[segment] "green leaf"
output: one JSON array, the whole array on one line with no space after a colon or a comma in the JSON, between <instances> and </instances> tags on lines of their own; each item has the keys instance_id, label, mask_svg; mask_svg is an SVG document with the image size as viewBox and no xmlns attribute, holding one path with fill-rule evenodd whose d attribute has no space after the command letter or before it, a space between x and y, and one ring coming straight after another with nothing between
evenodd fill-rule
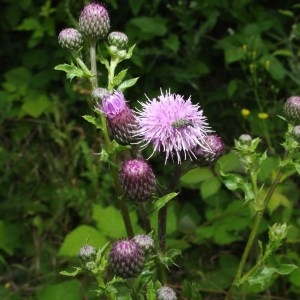
<instances>
[{"instance_id":1,"label":"green leaf","mask_svg":"<svg viewBox=\"0 0 300 300\"><path fill-rule=\"evenodd\" d=\"M58 300L62 299L67 300L81 300L82 298L81 288L80 283L78 280L70 280L62 283L58 284L49 285L37 291L37 295L36 299L39 300Z\"/></svg>"},{"instance_id":2,"label":"green leaf","mask_svg":"<svg viewBox=\"0 0 300 300\"><path fill-rule=\"evenodd\" d=\"M178 193L172 192L158 199L154 201L150 210L150 214L157 212L163 207L172 199L178 195Z\"/></svg>"},{"instance_id":3,"label":"green leaf","mask_svg":"<svg viewBox=\"0 0 300 300\"><path fill-rule=\"evenodd\" d=\"M96 117L89 115L86 115L82 116L86 121L94 125L96 125L94 126L98 129L102 129L102 127L100 119Z\"/></svg>"},{"instance_id":4,"label":"green leaf","mask_svg":"<svg viewBox=\"0 0 300 300\"><path fill-rule=\"evenodd\" d=\"M93 74L86 72L85 72L80 68L76 66L72 63L71 65L67 64L62 64L55 66L54 70L62 71L66 73L68 79L72 80L73 78L77 77L81 78L83 77L92 78L93 76Z\"/></svg>"},{"instance_id":5,"label":"green leaf","mask_svg":"<svg viewBox=\"0 0 300 300\"><path fill-rule=\"evenodd\" d=\"M180 182L182 186L192 188L199 188L201 182L208 180L214 177L212 171L207 168L196 168L189 171L180 178Z\"/></svg>"},{"instance_id":6,"label":"green leaf","mask_svg":"<svg viewBox=\"0 0 300 300\"><path fill-rule=\"evenodd\" d=\"M180 46L180 42L178 36L174 34L171 34L168 38L163 41L163 42L165 46L165 47L169 48L172 52L176 54L178 51Z\"/></svg>"},{"instance_id":7,"label":"green leaf","mask_svg":"<svg viewBox=\"0 0 300 300\"><path fill-rule=\"evenodd\" d=\"M213 177L202 182L200 186L200 190L202 198L205 199L210 197L215 194L219 191L221 187L221 183L219 179L217 177Z\"/></svg>"},{"instance_id":8,"label":"green leaf","mask_svg":"<svg viewBox=\"0 0 300 300\"><path fill-rule=\"evenodd\" d=\"M131 19L129 23L135 26L139 29L141 36L144 34L146 35L153 36L162 36L167 33L166 20L160 17L152 17L154 18L148 17L139 17Z\"/></svg>"},{"instance_id":9,"label":"green leaf","mask_svg":"<svg viewBox=\"0 0 300 300\"><path fill-rule=\"evenodd\" d=\"M113 86L117 86L121 84L121 83L125 77L127 73L127 69L125 69L121 71L114 77L113 82Z\"/></svg>"},{"instance_id":10,"label":"green leaf","mask_svg":"<svg viewBox=\"0 0 300 300\"><path fill-rule=\"evenodd\" d=\"M0 220L0 249L4 250L7 254L12 255L14 254L14 252L17 248L21 246L20 236L21 230L16 224L11 224L7 223L2 220Z\"/></svg>"},{"instance_id":11,"label":"green leaf","mask_svg":"<svg viewBox=\"0 0 300 300\"><path fill-rule=\"evenodd\" d=\"M28 98L29 99L25 99L25 103L22 106L22 110L27 114L35 118L39 117L40 115L46 111L47 111L48 108L51 107L51 103L49 99L45 95L41 95L37 98L30 97L30 94Z\"/></svg>"},{"instance_id":12,"label":"green leaf","mask_svg":"<svg viewBox=\"0 0 300 300\"><path fill-rule=\"evenodd\" d=\"M281 50L277 50L273 52L274 57L275 56L279 56L292 57L293 54L290 50L286 49L279 49Z\"/></svg>"},{"instance_id":13,"label":"green leaf","mask_svg":"<svg viewBox=\"0 0 300 300\"><path fill-rule=\"evenodd\" d=\"M58 273L64 276L73 277L74 277L78 275L82 270L82 268L74 267L75 270L73 272L63 271L62 271Z\"/></svg>"},{"instance_id":14,"label":"green leaf","mask_svg":"<svg viewBox=\"0 0 300 300\"><path fill-rule=\"evenodd\" d=\"M63 256L73 257L77 256L80 248L86 244L93 245L96 249L108 242L107 241L106 237L99 231L93 227L85 225L81 225L76 228L65 237L64 241L60 247L58 255Z\"/></svg>"},{"instance_id":15,"label":"green leaf","mask_svg":"<svg viewBox=\"0 0 300 300\"><path fill-rule=\"evenodd\" d=\"M285 10L279 9L278 12L285 16L287 16L293 18L294 18L294 13L293 12L289 10Z\"/></svg>"},{"instance_id":16,"label":"green leaf","mask_svg":"<svg viewBox=\"0 0 300 300\"><path fill-rule=\"evenodd\" d=\"M117 89L121 91L123 91L128 88L132 86L136 83L139 78L140 77L135 77L137 78L133 78L125 81L120 84Z\"/></svg>"},{"instance_id":17,"label":"green leaf","mask_svg":"<svg viewBox=\"0 0 300 300\"><path fill-rule=\"evenodd\" d=\"M127 51L127 53L125 59L130 59L133 53L133 51L136 45L134 43L134 45L130 47Z\"/></svg>"},{"instance_id":18,"label":"green leaf","mask_svg":"<svg viewBox=\"0 0 300 300\"><path fill-rule=\"evenodd\" d=\"M283 275L287 275L291 273L293 271L298 268L297 266L290 264L283 264L278 268L264 266L259 272L254 275L249 277L248 280L249 284L252 285L256 284L260 285L261 289L263 289L268 285L271 280L273 275L276 274Z\"/></svg>"},{"instance_id":19,"label":"green leaf","mask_svg":"<svg viewBox=\"0 0 300 300\"><path fill-rule=\"evenodd\" d=\"M95 222L96 222L97 226L105 236L116 239L126 236L126 232L123 221L121 212L118 210L113 206L102 207L101 205L94 204L92 208L92 217ZM113 227L112 224L112 219L113 221Z\"/></svg>"},{"instance_id":20,"label":"green leaf","mask_svg":"<svg viewBox=\"0 0 300 300\"><path fill-rule=\"evenodd\" d=\"M131 10L133 14L133 15L137 15L145 1L146 0L129 0L129 5Z\"/></svg>"}]
</instances>

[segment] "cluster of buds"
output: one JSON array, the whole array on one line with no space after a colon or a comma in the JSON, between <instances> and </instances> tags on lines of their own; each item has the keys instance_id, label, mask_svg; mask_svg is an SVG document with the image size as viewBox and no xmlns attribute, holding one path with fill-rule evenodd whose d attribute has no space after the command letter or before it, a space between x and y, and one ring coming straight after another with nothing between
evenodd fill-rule
<instances>
[{"instance_id":1,"label":"cluster of buds","mask_svg":"<svg viewBox=\"0 0 300 300\"><path fill-rule=\"evenodd\" d=\"M68 28L64 29L60 32L58 37L58 41L61 47L65 48L71 51L78 50L82 47L83 42L83 38L94 39L102 39L106 37L108 33L110 26L110 21L109 17L108 12L104 5L94 2L93 3L86 5L82 11L79 18L79 26L78 30L74 28Z\"/></svg>"}]
</instances>

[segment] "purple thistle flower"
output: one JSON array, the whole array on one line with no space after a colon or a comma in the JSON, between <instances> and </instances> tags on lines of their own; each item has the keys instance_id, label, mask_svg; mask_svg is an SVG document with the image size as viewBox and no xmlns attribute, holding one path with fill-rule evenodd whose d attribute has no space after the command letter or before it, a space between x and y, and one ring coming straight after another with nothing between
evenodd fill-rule
<instances>
[{"instance_id":1,"label":"purple thistle flower","mask_svg":"<svg viewBox=\"0 0 300 300\"><path fill-rule=\"evenodd\" d=\"M191 99L185 100L181 95L171 94L168 90L164 95L161 91L161 95L145 103L141 103L142 107L137 113L136 122L138 127L136 134L140 139L140 143L143 143L143 149L151 143L153 147L153 152L165 152L165 163L170 157L173 161L175 156L178 163L181 163L182 158L187 159L187 155L191 159L195 158L194 150L196 146L200 146L207 151L212 151L204 139L211 130L207 123L206 118L198 105L192 104Z\"/></svg>"},{"instance_id":2,"label":"purple thistle flower","mask_svg":"<svg viewBox=\"0 0 300 300\"><path fill-rule=\"evenodd\" d=\"M123 145L127 145L134 141L133 133L136 128L135 119L132 110L128 106L124 97L123 93L119 91L116 91L112 94L110 94L103 98L102 105L98 104L98 108L96 108L106 115L108 119L108 123L111 130L113 136L117 142Z\"/></svg>"}]
</instances>

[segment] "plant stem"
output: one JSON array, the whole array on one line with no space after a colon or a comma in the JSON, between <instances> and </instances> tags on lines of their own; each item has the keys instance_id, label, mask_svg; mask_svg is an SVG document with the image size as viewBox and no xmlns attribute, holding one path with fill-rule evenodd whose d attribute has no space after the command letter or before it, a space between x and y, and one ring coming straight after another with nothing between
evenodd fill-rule
<instances>
[{"instance_id":1,"label":"plant stem","mask_svg":"<svg viewBox=\"0 0 300 300\"><path fill-rule=\"evenodd\" d=\"M111 171L113 178L114 183L119 207L120 208L123 220L126 230L128 238L132 238L134 235L131 220L129 214L128 209L122 197L122 192L119 179L118 172L114 167L111 167ZM103 136L104 137L105 147L106 150L110 156L110 160L113 165L116 165L117 163L115 154L113 154L112 144L108 133L106 117L102 114L100 114L100 118ZM91 79L92 88L96 88L98 85L97 64L96 57L96 40L92 39L90 42L90 54L91 72L94 76Z\"/></svg>"},{"instance_id":2,"label":"plant stem","mask_svg":"<svg viewBox=\"0 0 300 300\"><path fill-rule=\"evenodd\" d=\"M281 166L278 171L276 176L268 190L268 192L263 202L263 206L261 210L257 211L252 229L250 234L245 248L232 284L228 292L225 300L231 300L232 298L234 288L239 285L239 283L243 269L256 236L257 232L258 229L264 213L273 194L277 186L278 185L283 174L283 166ZM290 156L289 156L288 152L285 153L284 162L286 163ZM259 199L255 201L258 203Z\"/></svg>"},{"instance_id":3,"label":"plant stem","mask_svg":"<svg viewBox=\"0 0 300 300\"><path fill-rule=\"evenodd\" d=\"M146 207L145 203L141 202L143 203L139 203L139 206L142 217L144 228L144 230L147 232L145 233L150 233L152 231L151 224L150 220L148 216Z\"/></svg>"},{"instance_id":4,"label":"plant stem","mask_svg":"<svg viewBox=\"0 0 300 300\"><path fill-rule=\"evenodd\" d=\"M93 77L91 79L92 86L93 88L97 88L98 84L97 68L96 53L96 41L95 39L91 39L90 44L90 56L91 68L91 72L93 75Z\"/></svg>"}]
</instances>

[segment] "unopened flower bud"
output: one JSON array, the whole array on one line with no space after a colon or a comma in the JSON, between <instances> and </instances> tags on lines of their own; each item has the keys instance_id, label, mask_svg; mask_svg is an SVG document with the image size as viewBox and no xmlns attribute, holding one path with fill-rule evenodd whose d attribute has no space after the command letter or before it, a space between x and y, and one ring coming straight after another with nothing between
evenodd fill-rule
<instances>
[{"instance_id":1,"label":"unopened flower bud","mask_svg":"<svg viewBox=\"0 0 300 300\"><path fill-rule=\"evenodd\" d=\"M276 242L280 242L286 237L288 229L286 223L281 224L275 223L273 226L269 227L269 237L270 241Z\"/></svg>"},{"instance_id":2,"label":"unopened flower bud","mask_svg":"<svg viewBox=\"0 0 300 300\"><path fill-rule=\"evenodd\" d=\"M92 91L91 95L92 99L96 101L101 101L106 97L110 94L109 93L107 89L103 88L96 88Z\"/></svg>"},{"instance_id":3,"label":"unopened flower bud","mask_svg":"<svg viewBox=\"0 0 300 300\"><path fill-rule=\"evenodd\" d=\"M107 9L101 4L96 2L94 2L85 6L80 15L79 22L79 29L84 36L90 38L104 38L107 34L109 30L110 26L110 21Z\"/></svg>"},{"instance_id":4,"label":"unopened flower bud","mask_svg":"<svg viewBox=\"0 0 300 300\"><path fill-rule=\"evenodd\" d=\"M157 300L177 300L177 297L175 292L172 288L165 286L157 290Z\"/></svg>"},{"instance_id":5,"label":"unopened flower bud","mask_svg":"<svg viewBox=\"0 0 300 300\"><path fill-rule=\"evenodd\" d=\"M127 35L121 32L118 32L114 31L116 32L111 32L108 36L108 41L109 45L115 46L120 49L122 49L126 46L128 42L128 38Z\"/></svg>"},{"instance_id":6,"label":"unopened flower bud","mask_svg":"<svg viewBox=\"0 0 300 300\"><path fill-rule=\"evenodd\" d=\"M294 127L292 133L296 141L300 142L300 125L298 125Z\"/></svg>"},{"instance_id":7,"label":"unopened flower bud","mask_svg":"<svg viewBox=\"0 0 300 300\"><path fill-rule=\"evenodd\" d=\"M146 201L150 199L156 191L156 181L155 176L149 164L143 159L129 159L124 162L120 171L120 180L122 189L125 195L132 200L138 202Z\"/></svg>"},{"instance_id":8,"label":"unopened flower bud","mask_svg":"<svg viewBox=\"0 0 300 300\"><path fill-rule=\"evenodd\" d=\"M64 29L59 33L58 40L59 43L62 48L65 48L69 50L78 50L82 45L83 41L81 33L77 30L73 28L68 28Z\"/></svg>"},{"instance_id":9,"label":"unopened flower bud","mask_svg":"<svg viewBox=\"0 0 300 300\"><path fill-rule=\"evenodd\" d=\"M252 141L252 137L250 135L246 134L242 134L239 138L239 140L241 143L242 144L247 145L245 144L250 145L251 141Z\"/></svg>"},{"instance_id":10,"label":"unopened flower bud","mask_svg":"<svg viewBox=\"0 0 300 300\"><path fill-rule=\"evenodd\" d=\"M112 271L118 276L124 278L133 278L137 276L142 271L144 264L145 259L144 258L144 252L137 243L133 240L119 240L114 243L110 251L109 258L109 266Z\"/></svg>"},{"instance_id":11,"label":"unopened flower bud","mask_svg":"<svg viewBox=\"0 0 300 300\"><path fill-rule=\"evenodd\" d=\"M194 153L197 158L197 163L198 161L201 165L205 165L213 163L222 153L224 150L224 146L223 142L219 136L215 135L210 135L203 138L204 142L206 145L210 150L205 149L198 145L194 151Z\"/></svg>"},{"instance_id":12,"label":"unopened flower bud","mask_svg":"<svg viewBox=\"0 0 300 300\"><path fill-rule=\"evenodd\" d=\"M286 116L288 120L293 121L300 121L300 96L293 96L289 98L288 98L284 105L283 109Z\"/></svg>"},{"instance_id":13,"label":"unopened flower bud","mask_svg":"<svg viewBox=\"0 0 300 300\"><path fill-rule=\"evenodd\" d=\"M133 240L141 247L145 254L152 252L154 248L154 240L148 235L140 234L135 236L134 235Z\"/></svg>"},{"instance_id":14,"label":"unopened flower bud","mask_svg":"<svg viewBox=\"0 0 300 300\"><path fill-rule=\"evenodd\" d=\"M84 265L87 263L94 261L96 258L97 251L96 248L90 245L85 245L79 249L78 256L81 261Z\"/></svg>"},{"instance_id":15,"label":"unopened flower bud","mask_svg":"<svg viewBox=\"0 0 300 300\"><path fill-rule=\"evenodd\" d=\"M128 106L125 100L123 93L119 91L115 91L114 93L105 97L102 101L102 105L99 105L99 110L103 112L107 116L108 122L111 132L113 136L119 144L123 145L127 145L135 141L134 136L133 138L133 133L135 129L135 119L132 110Z\"/></svg>"}]
</instances>

